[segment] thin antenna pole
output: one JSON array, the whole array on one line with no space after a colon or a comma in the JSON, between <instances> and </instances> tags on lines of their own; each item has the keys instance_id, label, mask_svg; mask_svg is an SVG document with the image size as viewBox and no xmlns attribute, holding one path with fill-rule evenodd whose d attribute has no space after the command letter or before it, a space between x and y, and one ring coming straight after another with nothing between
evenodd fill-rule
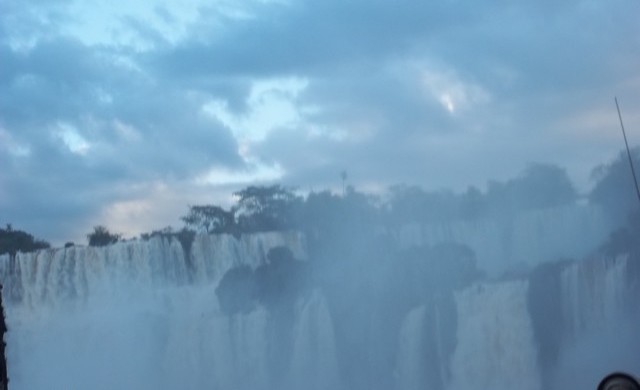
<instances>
[{"instance_id":1,"label":"thin antenna pole","mask_svg":"<svg viewBox=\"0 0 640 390\"><path fill-rule=\"evenodd\" d=\"M638 199L640 202L640 190L637 179L629 147L624 126L617 98L618 97L614 97L615 102L617 110L624 139L627 153L632 174Z\"/></svg>"}]
</instances>

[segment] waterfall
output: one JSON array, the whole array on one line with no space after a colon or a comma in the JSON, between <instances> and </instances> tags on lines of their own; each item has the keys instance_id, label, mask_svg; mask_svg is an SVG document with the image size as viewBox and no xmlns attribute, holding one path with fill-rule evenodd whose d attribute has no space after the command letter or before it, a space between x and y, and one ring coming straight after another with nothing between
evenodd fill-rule
<instances>
[{"instance_id":1,"label":"waterfall","mask_svg":"<svg viewBox=\"0 0 640 390\"><path fill-rule=\"evenodd\" d=\"M514 388L529 390L592 387L608 371L619 370L640 373L640 350L637 266L629 256L591 258L540 265L528 279L484 281L463 289L447 282L447 272L435 268L432 280L448 287L412 291L404 273L378 273L359 270L369 282L361 287L350 278L339 279L345 284L305 286L289 301L250 302L246 309L231 313L221 308L215 291L227 271L241 265L254 270L264 264L270 249L281 246L289 247L297 259L306 259L304 236L297 233L267 233L235 237L227 235L199 235L186 250L178 240L156 237L148 241L128 241L105 247L73 247L0 257L0 278L7 323L6 350L11 390L86 389L151 389L316 390L352 388L393 388L397 390L461 390L470 388L504 390ZM331 307L322 293L332 293ZM335 304L346 296L348 305Z\"/></svg>"},{"instance_id":2,"label":"waterfall","mask_svg":"<svg viewBox=\"0 0 640 390\"><path fill-rule=\"evenodd\" d=\"M597 257L574 263L563 269L561 274L563 339L553 381L558 389L568 386L577 387L593 386L605 375L613 371L627 371L635 374L640 373L640 336L638 332L640 321L640 306L637 299L637 292L629 281L638 276L630 275L629 257L625 255L613 258Z\"/></svg>"},{"instance_id":3,"label":"waterfall","mask_svg":"<svg viewBox=\"0 0 640 390\"><path fill-rule=\"evenodd\" d=\"M274 341L268 338L272 314L261 306L245 314L224 315L218 305L215 289L225 272L234 266L245 264L254 268L263 263L269 249L283 245L289 247L297 258L305 258L305 244L300 234L266 233L240 237L199 235L186 253L179 241L155 237L148 241L128 241L105 247L73 247L0 257L0 270L8 329L6 336L8 368L11 390L86 389L211 389L270 390L269 353ZM293 313L293 351L296 363L289 370L293 382L299 382L306 376L327 379L317 389L329 388L338 381L331 321L321 293L315 292L298 300Z\"/></svg>"},{"instance_id":4,"label":"waterfall","mask_svg":"<svg viewBox=\"0 0 640 390\"><path fill-rule=\"evenodd\" d=\"M525 211L514 214L495 215L475 220L462 220L431 224L404 226L397 234L398 245L405 247L436 244L446 242L453 242L466 245L475 251L478 267L492 276L500 276L505 270L529 268L546 261L554 261L559 258L581 258L595 248L584 244L589 243L596 245L605 239L611 227L610 223L602 211L595 206L571 205L549 209Z\"/></svg>"},{"instance_id":5,"label":"waterfall","mask_svg":"<svg viewBox=\"0 0 640 390\"><path fill-rule=\"evenodd\" d=\"M455 346L455 335L456 329L454 307L447 305L448 301L441 300L430 304L419 306L409 312L402 324L399 337L397 359L395 373L395 389L400 390L441 389L450 381L449 371L451 355Z\"/></svg>"},{"instance_id":6,"label":"waterfall","mask_svg":"<svg viewBox=\"0 0 640 390\"><path fill-rule=\"evenodd\" d=\"M513 388L532 389L593 388L604 375L613 371L640 372L640 335L637 328L640 323L640 305L637 299L637 278L630 264L631 258L625 255L613 258L598 256L579 261L561 262L542 268L535 278L528 280L496 281L477 284L455 293L457 315L456 340L453 356L449 359L432 340L442 340L443 334L433 327L432 310L429 306L417 306L405 318L400 333L396 374L396 390L445 388L451 390L474 388L499 390ZM434 374L449 364L450 380L445 380L442 385L433 381ZM438 355L436 363L428 357Z\"/></svg>"},{"instance_id":7,"label":"waterfall","mask_svg":"<svg viewBox=\"0 0 640 390\"><path fill-rule=\"evenodd\" d=\"M456 294L458 319L457 344L451 364L452 380L449 388L453 390L462 390L471 388L501 390L513 389L534 390L540 389L540 380L536 362L536 349L531 322L526 304L526 298L528 285L527 281L511 281L507 282L475 285Z\"/></svg>"},{"instance_id":8,"label":"waterfall","mask_svg":"<svg viewBox=\"0 0 640 390\"><path fill-rule=\"evenodd\" d=\"M565 326L571 338L578 338L584 333L597 329L606 330L622 316L625 306L625 300L628 296L627 269L627 255L611 259L602 258L594 261L587 261L580 263L575 263L564 269L561 275L563 313Z\"/></svg>"},{"instance_id":9,"label":"waterfall","mask_svg":"<svg viewBox=\"0 0 640 390\"><path fill-rule=\"evenodd\" d=\"M294 342L288 384L288 390L294 390L302 389L309 390L332 390L340 388L339 372L334 341L333 327L328 309L325 300L319 292L314 291L306 302L301 303L300 315L296 316L298 320L294 328Z\"/></svg>"},{"instance_id":10,"label":"waterfall","mask_svg":"<svg viewBox=\"0 0 640 390\"><path fill-rule=\"evenodd\" d=\"M427 310L426 306L420 306L410 312L404 322L400 333L398 359L396 373L396 390L417 390L426 389L428 381L426 377L426 362L424 349L426 333L426 320Z\"/></svg>"}]
</instances>

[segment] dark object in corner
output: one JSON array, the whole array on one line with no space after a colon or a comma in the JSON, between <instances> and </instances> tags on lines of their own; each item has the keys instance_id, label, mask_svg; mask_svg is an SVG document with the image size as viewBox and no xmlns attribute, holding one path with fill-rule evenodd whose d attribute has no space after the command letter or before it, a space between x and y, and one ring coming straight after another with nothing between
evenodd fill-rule
<instances>
[{"instance_id":1,"label":"dark object in corner","mask_svg":"<svg viewBox=\"0 0 640 390\"><path fill-rule=\"evenodd\" d=\"M7 365L5 351L6 344L4 340L4 337L7 330L6 326L5 317L5 313L2 298L2 293L3 287L0 283L0 312L1 316L0 321L0 330L2 338L0 341L0 390L8 390L8 380Z\"/></svg>"},{"instance_id":2,"label":"dark object in corner","mask_svg":"<svg viewBox=\"0 0 640 390\"><path fill-rule=\"evenodd\" d=\"M620 372L616 372L607 376L602 380L598 386L597 390L640 390L640 385L637 380L630 375L625 373Z\"/></svg>"}]
</instances>

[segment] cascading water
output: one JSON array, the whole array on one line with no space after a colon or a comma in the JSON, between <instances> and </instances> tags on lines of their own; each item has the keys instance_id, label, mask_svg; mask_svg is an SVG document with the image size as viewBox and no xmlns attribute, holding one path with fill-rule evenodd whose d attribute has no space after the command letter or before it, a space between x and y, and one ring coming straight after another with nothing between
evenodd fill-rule
<instances>
[{"instance_id":1,"label":"cascading water","mask_svg":"<svg viewBox=\"0 0 640 390\"><path fill-rule=\"evenodd\" d=\"M339 372L334 341L333 326L325 300L319 292L314 291L309 299L302 305L297 323L294 327L294 341L287 387L292 390L300 389L311 390L319 390L340 389Z\"/></svg>"},{"instance_id":2,"label":"cascading water","mask_svg":"<svg viewBox=\"0 0 640 390\"><path fill-rule=\"evenodd\" d=\"M452 379L449 390L480 389L506 390L511 389L536 390L540 389L540 380L536 362L537 357L534 337L529 314L526 308L526 300L528 284L525 280L489 284L478 284L456 294L457 310L458 315L457 344L451 364Z\"/></svg>"},{"instance_id":3,"label":"cascading water","mask_svg":"<svg viewBox=\"0 0 640 390\"><path fill-rule=\"evenodd\" d=\"M403 247L426 245L433 245L444 242L453 242L466 245L475 251L478 267L492 276L498 276L506 270L531 267L546 261L553 261L561 257L581 258L595 248L584 245L589 242L596 245L606 238L611 226L605 215L596 206L572 205L550 209L534 210L512 214L495 215L481 219L406 226L397 234L399 243Z\"/></svg>"},{"instance_id":4,"label":"cascading water","mask_svg":"<svg viewBox=\"0 0 640 390\"><path fill-rule=\"evenodd\" d=\"M245 314L225 315L219 310L215 289L225 272L234 266L245 264L254 268L264 262L268 249L285 245L299 258L304 258L304 243L300 235L274 233L245 236L238 240L230 236L197 236L187 255L178 241L159 238L143 241L124 242L103 248L77 247L18 255L14 260L6 256L0 258L0 270L8 329L6 336L8 368L11 390L86 389L269 389L274 382L269 371L269 351L274 347L269 335L272 314L261 306ZM310 363L288 367L288 376L298 381L306 375L316 375L319 388L329 388L337 382L337 371L332 349L333 335L324 299L316 292L299 299L292 316L295 331L294 352L297 361ZM314 339L323 347L314 348L303 343Z\"/></svg>"},{"instance_id":5,"label":"cascading water","mask_svg":"<svg viewBox=\"0 0 640 390\"><path fill-rule=\"evenodd\" d=\"M428 326L427 322L428 310L426 306L420 306L410 312L405 320L400 333L397 367L395 373L397 390L419 390L428 388L429 382L434 379L429 378L429 363L426 355L428 354L427 339L430 335L428 331Z\"/></svg>"},{"instance_id":6,"label":"cascading water","mask_svg":"<svg viewBox=\"0 0 640 390\"><path fill-rule=\"evenodd\" d=\"M421 306L410 312L405 320L400 333L399 349L396 373L396 389L401 390L414 390L425 389L428 379L425 377L426 373L426 362L424 356L424 338L425 338L427 307Z\"/></svg>"},{"instance_id":7,"label":"cascading water","mask_svg":"<svg viewBox=\"0 0 640 390\"><path fill-rule=\"evenodd\" d=\"M571 382L573 386L582 387L592 385L606 374L615 371L640 372L640 335L638 331L640 320L640 307L637 300L637 292L633 290L633 283L628 282L638 276L629 274L629 256L610 257L597 257L574 263L562 270L561 277L561 295L563 335L561 348L553 380L556 384L556 388L563 388Z\"/></svg>"},{"instance_id":8,"label":"cascading water","mask_svg":"<svg viewBox=\"0 0 640 390\"><path fill-rule=\"evenodd\" d=\"M582 263L575 263L563 270L561 277L563 312L565 326L571 338L578 338L584 333L597 329L606 329L623 315L626 300L628 296L628 283L626 283L627 263L627 256L622 256L612 259L599 259Z\"/></svg>"},{"instance_id":9,"label":"cascading water","mask_svg":"<svg viewBox=\"0 0 640 390\"><path fill-rule=\"evenodd\" d=\"M428 321L430 310L426 305L415 308L406 316L400 335L395 387L400 390L445 388L451 390L461 390L470 388L491 389L561 389L569 387L593 388L606 373L619 370L635 373L640 372L640 336L638 332L640 309L637 299L637 277L630 274L628 255L614 258L600 257L580 261L559 263L544 269L545 278L534 278L536 288L532 294L528 280L484 282L456 293L457 323L457 338L452 359L446 361L446 354L438 353L445 361L430 361L426 358L438 351L437 345L424 340L443 339ZM440 386L433 382L433 373L449 364L451 378ZM544 367L539 366L541 356Z\"/></svg>"},{"instance_id":10,"label":"cascading water","mask_svg":"<svg viewBox=\"0 0 640 390\"><path fill-rule=\"evenodd\" d=\"M446 305L446 299L417 307L410 311L406 317L400 330L397 359L395 373L395 389L400 390L441 389L450 381L449 369L451 356L455 343L455 307Z\"/></svg>"},{"instance_id":11,"label":"cascading water","mask_svg":"<svg viewBox=\"0 0 640 390\"><path fill-rule=\"evenodd\" d=\"M222 311L215 290L229 269L246 264L253 270L265 263L270 248L288 246L298 259L305 259L305 244L301 234L269 233L241 237L198 235L187 251L178 240L155 237L148 241L132 241L101 248L76 247L0 257L0 277L8 327L6 351L11 390L68 388L91 389L150 389L319 390L341 388L347 376L356 385L348 388L375 388L374 377L386 380L380 387L399 390L430 389L559 389L571 383L587 388L607 372L616 369L640 372L640 338L637 334L638 305L629 281L630 260L626 257L589 259L579 262L557 263L542 272L542 278L477 283L454 293L445 288L424 290L420 298L395 311L398 327L388 325L383 331L371 332L372 326L386 323L375 319L390 315L385 311L397 304L385 291L403 292L404 279L377 291L377 279L359 292L346 309L359 312L350 325L362 333L355 337L336 324L330 313L344 314L342 306L329 306L320 290L305 290L289 307L257 305L252 309L231 314ZM396 356L369 364L353 364L345 356L368 358L367 351L392 351L397 342ZM338 300L345 286L333 285ZM446 284L445 274L430 278ZM345 343L335 346L334 332ZM367 305L373 298L384 302L380 305ZM551 362L547 367L539 362L541 356ZM386 372L371 374L370 366ZM348 288L354 280L344 279ZM376 344L392 347L375 349ZM378 295L366 296L373 289Z\"/></svg>"}]
</instances>

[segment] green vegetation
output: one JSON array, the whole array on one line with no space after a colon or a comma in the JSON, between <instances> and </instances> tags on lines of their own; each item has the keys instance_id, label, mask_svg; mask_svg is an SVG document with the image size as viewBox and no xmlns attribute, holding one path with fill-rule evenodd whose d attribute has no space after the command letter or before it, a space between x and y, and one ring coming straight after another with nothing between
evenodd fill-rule
<instances>
[{"instance_id":1,"label":"green vegetation","mask_svg":"<svg viewBox=\"0 0 640 390\"><path fill-rule=\"evenodd\" d=\"M256 284L254 272L248 265L240 265L229 270L224 275L216 289L216 293L222 312L228 315L250 312L255 306L257 298L256 295Z\"/></svg>"},{"instance_id":2,"label":"green vegetation","mask_svg":"<svg viewBox=\"0 0 640 390\"><path fill-rule=\"evenodd\" d=\"M295 214L302 201L300 197L295 195L292 190L278 185L271 186L250 186L233 194L238 198L238 202L235 208L237 215L237 223L241 232L250 232L276 230L287 230L295 227Z\"/></svg>"},{"instance_id":3,"label":"green vegetation","mask_svg":"<svg viewBox=\"0 0 640 390\"><path fill-rule=\"evenodd\" d=\"M204 205L200 206L189 206L189 213L181 218L187 228L197 232L212 233L227 233L232 231L235 224L234 210L228 211L219 206L211 205Z\"/></svg>"},{"instance_id":4,"label":"green vegetation","mask_svg":"<svg viewBox=\"0 0 640 390\"><path fill-rule=\"evenodd\" d=\"M258 301L268 307L272 307L284 305L288 305L292 306L295 300L304 290L308 283L309 274L308 263L295 259L290 249L282 246L271 249L267 256L267 262L261 265L255 270L256 294Z\"/></svg>"},{"instance_id":5,"label":"green vegetation","mask_svg":"<svg viewBox=\"0 0 640 390\"><path fill-rule=\"evenodd\" d=\"M7 254L7 253L11 256L15 256L19 252L29 252L41 249L49 248L50 244L47 242L42 240L36 239L30 234L20 230L14 230L11 224L7 224L5 229L0 228L0 255Z\"/></svg>"},{"instance_id":6,"label":"green vegetation","mask_svg":"<svg viewBox=\"0 0 640 390\"><path fill-rule=\"evenodd\" d=\"M95 226L93 232L87 234L87 238L89 246L105 246L113 244L117 242L122 238L122 234L117 234L111 233L105 226L99 225Z\"/></svg>"},{"instance_id":7,"label":"green vegetation","mask_svg":"<svg viewBox=\"0 0 640 390\"><path fill-rule=\"evenodd\" d=\"M226 272L216 289L216 293L221 309L225 314L230 315L249 312L259 303L271 309L291 308L296 300L309 284L309 267L308 263L295 259L289 248L280 246L271 249L267 255L267 261L254 271L248 265L242 265L232 268Z\"/></svg>"},{"instance_id":8,"label":"green vegetation","mask_svg":"<svg viewBox=\"0 0 640 390\"><path fill-rule=\"evenodd\" d=\"M640 204L636 192L629 162L626 152L622 151L615 160L607 164L603 164L592 171L592 178L597 182L589 195L589 199L592 203L599 204L611 217L616 224L624 224L630 214L638 210ZM636 168L640 167L640 148L634 148L631 151L633 161Z\"/></svg>"},{"instance_id":9,"label":"green vegetation","mask_svg":"<svg viewBox=\"0 0 640 390\"><path fill-rule=\"evenodd\" d=\"M485 192L473 186L461 193L446 190L428 191L418 186L402 185L391 186L386 194L375 196L359 192L351 186L345 186L339 195L326 190L301 196L292 188L277 184L268 186L250 186L233 193L236 202L227 209L215 204L190 205L185 215L181 217L185 227L175 232L171 227L140 235L143 240L158 235L177 237L188 252L195 233L219 234L224 233L238 237L242 234L266 231L297 230L307 233L311 246L331 242L340 245L341 237L347 236L351 239L373 228L391 228L414 223L425 224L474 219L519 212L523 210L551 208L574 203L579 196L564 170L554 165L532 164L517 177L503 182L489 181ZM617 159L594 170L593 176L596 183L588 198L591 203L600 205L620 227L630 213L638 207L625 155L621 154ZM14 253L19 250L27 251L43 248L46 242L36 240L25 232L12 232L10 228L3 229L4 253ZM121 240L123 236L111 232L100 224L87 237L89 246L105 246ZM640 148L633 151L635 162L640 166ZM342 171L341 179L345 185L346 173ZM625 239L621 231L616 239Z\"/></svg>"}]
</instances>

